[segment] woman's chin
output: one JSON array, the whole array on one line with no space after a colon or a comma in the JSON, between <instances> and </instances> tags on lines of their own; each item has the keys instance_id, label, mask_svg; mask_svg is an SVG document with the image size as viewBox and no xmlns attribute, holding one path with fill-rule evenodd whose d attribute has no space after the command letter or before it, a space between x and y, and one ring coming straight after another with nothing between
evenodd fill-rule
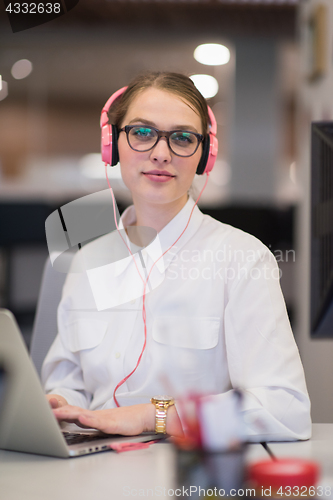
<instances>
[{"instance_id":1,"label":"woman's chin","mask_svg":"<svg viewBox=\"0 0 333 500\"><path fill-rule=\"evenodd\" d=\"M134 204L137 202L144 203L151 205L161 206L171 204L185 204L188 198L187 190L185 193L173 193L168 190L158 190L158 192L155 190L147 192L143 193L145 194L140 193L136 193L132 192L132 196Z\"/></svg>"}]
</instances>

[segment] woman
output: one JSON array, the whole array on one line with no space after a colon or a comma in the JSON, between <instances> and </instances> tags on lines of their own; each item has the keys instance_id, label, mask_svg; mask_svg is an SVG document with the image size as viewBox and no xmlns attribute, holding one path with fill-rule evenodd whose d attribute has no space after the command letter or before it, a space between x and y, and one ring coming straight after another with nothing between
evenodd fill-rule
<instances>
[{"instance_id":1,"label":"woman","mask_svg":"<svg viewBox=\"0 0 333 500\"><path fill-rule=\"evenodd\" d=\"M113 143L118 132L118 149L123 181L131 192L134 203L122 215L120 227L152 227L158 234L159 254L149 251L150 246L120 262L86 273L68 275L59 309L59 333L45 360L42 375L47 396L57 418L104 431L129 435L156 429L158 404L149 400L162 392L176 398L176 404L166 405L160 424L170 435L182 435L183 428L177 401L190 392L210 394L220 402L235 388L243 389L243 413L249 440L283 440L310 438L310 406L301 363L288 320L279 284L277 264L269 250L254 237L202 214L188 193L199 164L206 161L209 117L206 102L188 77L172 73L149 73L133 81L113 105ZM86 246L97 253L103 238ZM139 286L140 294L132 291Z\"/></svg>"}]
</instances>

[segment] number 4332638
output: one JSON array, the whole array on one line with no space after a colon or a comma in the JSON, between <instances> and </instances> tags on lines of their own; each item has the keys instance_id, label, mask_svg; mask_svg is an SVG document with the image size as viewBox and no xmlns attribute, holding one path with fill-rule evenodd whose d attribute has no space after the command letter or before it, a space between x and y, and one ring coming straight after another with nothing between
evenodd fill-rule
<instances>
[{"instance_id":1,"label":"number 4332638","mask_svg":"<svg viewBox=\"0 0 333 500\"><path fill-rule=\"evenodd\" d=\"M61 13L61 3L51 3L49 2L45 3L41 2L37 3L30 3L26 2L22 3L14 2L16 3L9 3L5 10L11 14L57 14Z\"/></svg>"}]
</instances>

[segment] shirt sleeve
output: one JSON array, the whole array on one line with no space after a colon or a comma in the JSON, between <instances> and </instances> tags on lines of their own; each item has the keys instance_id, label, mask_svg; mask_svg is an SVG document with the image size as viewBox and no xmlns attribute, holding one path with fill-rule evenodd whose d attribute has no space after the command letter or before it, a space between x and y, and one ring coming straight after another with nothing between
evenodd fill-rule
<instances>
[{"instance_id":1,"label":"shirt sleeve","mask_svg":"<svg viewBox=\"0 0 333 500\"><path fill-rule=\"evenodd\" d=\"M91 397L84 388L84 383L82 375L82 371L75 356L62 345L60 335L58 334L49 351L44 361L41 375L44 388L46 394L56 394L64 397L70 405L78 406L82 408L88 409Z\"/></svg>"},{"instance_id":2,"label":"shirt sleeve","mask_svg":"<svg viewBox=\"0 0 333 500\"><path fill-rule=\"evenodd\" d=\"M79 301L83 307L87 305L86 303L85 290L87 290L86 279L83 273L69 273L64 286L61 301L58 308L58 333L45 359L42 367L41 376L42 382L44 389L47 394L57 394L64 397L70 405L73 405L88 409L93 395L87 391L82 372L79 352L74 352L69 347L68 339L71 334L71 329L75 329L75 323L71 321L72 311L75 306L79 296Z\"/></svg>"},{"instance_id":3,"label":"shirt sleeve","mask_svg":"<svg viewBox=\"0 0 333 500\"><path fill-rule=\"evenodd\" d=\"M236 270L237 276L229 288L229 299L226 306L224 320L226 349L231 383L233 388L240 388L243 392L243 415L249 441L273 441L307 439L311 437L310 401L307 391L303 369L299 354L289 322L279 282L279 270L273 254L264 246L255 262L238 265ZM225 394L214 396L224 398Z\"/></svg>"}]
</instances>

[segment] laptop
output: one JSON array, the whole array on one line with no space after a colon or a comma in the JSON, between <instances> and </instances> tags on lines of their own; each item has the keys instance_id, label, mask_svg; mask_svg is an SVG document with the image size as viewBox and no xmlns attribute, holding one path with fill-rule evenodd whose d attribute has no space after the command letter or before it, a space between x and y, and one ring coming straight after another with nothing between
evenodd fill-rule
<instances>
[{"instance_id":1,"label":"laptop","mask_svg":"<svg viewBox=\"0 0 333 500\"><path fill-rule=\"evenodd\" d=\"M0 309L0 365L6 376L6 380L0 414L0 448L7 450L33 453L63 458L74 457L109 450L121 443L145 442L165 437L163 434L145 433L135 436L125 436L105 434L99 431L82 429L69 423L65 429L61 429L46 398L36 370L30 358L22 336L15 319L11 312L5 309ZM74 426L76 432L72 432Z\"/></svg>"}]
</instances>

